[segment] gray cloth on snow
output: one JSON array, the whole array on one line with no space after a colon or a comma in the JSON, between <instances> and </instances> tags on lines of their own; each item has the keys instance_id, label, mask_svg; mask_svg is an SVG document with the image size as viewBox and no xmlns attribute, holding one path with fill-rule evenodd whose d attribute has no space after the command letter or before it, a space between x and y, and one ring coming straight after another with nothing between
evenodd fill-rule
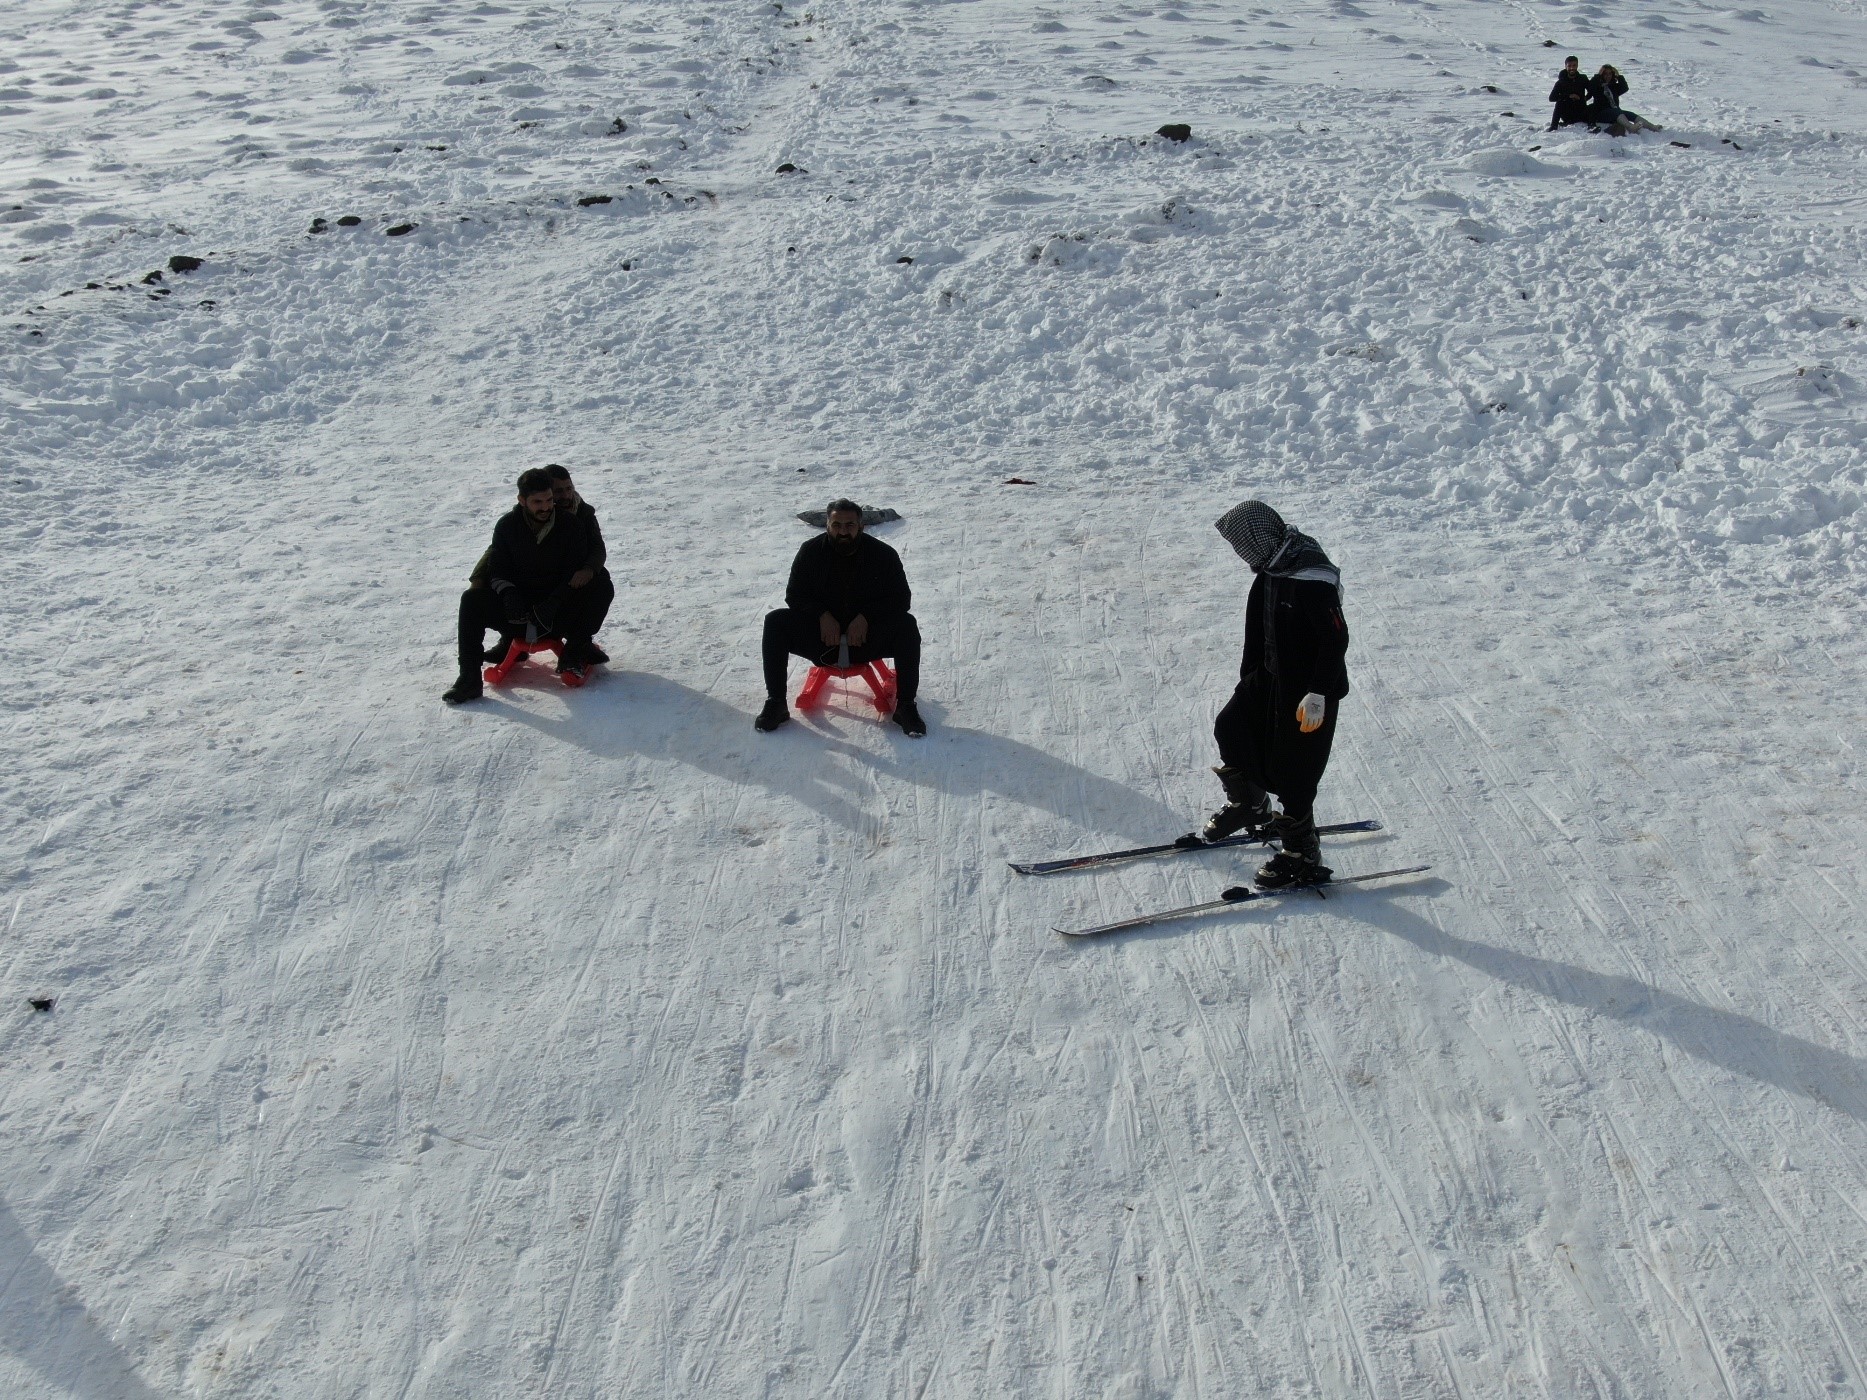
<instances>
[{"instance_id":1,"label":"gray cloth on snow","mask_svg":"<svg viewBox=\"0 0 1867 1400\"><path fill-rule=\"evenodd\" d=\"M862 507L863 527L867 529L879 524L902 520L902 516L892 508L880 508L869 506ZM827 512L822 509L797 513L797 519L816 528L827 528Z\"/></svg>"}]
</instances>

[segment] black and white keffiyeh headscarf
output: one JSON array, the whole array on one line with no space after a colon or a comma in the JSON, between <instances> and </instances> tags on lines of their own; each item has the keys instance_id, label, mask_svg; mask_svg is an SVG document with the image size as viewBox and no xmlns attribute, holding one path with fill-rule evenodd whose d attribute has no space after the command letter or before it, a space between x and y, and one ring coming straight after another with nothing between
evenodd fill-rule
<instances>
[{"instance_id":1,"label":"black and white keffiyeh headscarf","mask_svg":"<svg viewBox=\"0 0 1867 1400\"><path fill-rule=\"evenodd\" d=\"M1276 577L1328 582L1340 590L1340 574L1316 540L1288 525L1272 507L1255 498L1236 505L1214 523L1218 531L1253 571Z\"/></svg>"}]
</instances>

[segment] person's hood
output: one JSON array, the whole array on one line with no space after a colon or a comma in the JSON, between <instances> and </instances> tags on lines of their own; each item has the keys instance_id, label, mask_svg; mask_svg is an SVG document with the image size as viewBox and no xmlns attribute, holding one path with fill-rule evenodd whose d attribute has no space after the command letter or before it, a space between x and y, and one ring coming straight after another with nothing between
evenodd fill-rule
<instances>
[{"instance_id":1,"label":"person's hood","mask_svg":"<svg viewBox=\"0 0 1867 1400\"><path fill-rule=\"evenodd\" d=\"M1215 527L1252 570L1280 578L1314 579L1340 586L1339 571L1317 541L1287 524L1273 508L1260 500L1248 500L1232 508L1215 523Z\"/></svg>"}]
</instances>

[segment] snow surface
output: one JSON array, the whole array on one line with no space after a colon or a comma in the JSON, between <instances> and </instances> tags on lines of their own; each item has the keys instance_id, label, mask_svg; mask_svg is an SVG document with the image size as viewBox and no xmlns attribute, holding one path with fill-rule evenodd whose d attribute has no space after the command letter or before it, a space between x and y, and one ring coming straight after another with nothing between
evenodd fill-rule
<instances>
[{"instance_id":1,"label":"snow surface","mask_svg":"<svg viewBox=\"0 0 1867 1400\"><path fill-rule=\"evenodd\" d=\"M846 0L602 4L9 0L0 24L0 595L11 600L0 963L0 1392L10 1396L1861 1396L1867 1393L1867 996L1861 795L1867 4L1368 0L1275 4ZM1347 574L1353 682L1320 814L1391 825L1328 847L1344 872L1431 860L1429 879L1073 945L1049 930L1210 897L1256 862L1217 854L1038 882L1002 862L1172 837L1217 799L1209 725L1233 678L1246 576L1210 522L1255 493L1325 540ZM840 492L893 507L927 642L927 740L910 743L857 702L757 737L757 634L811 508ZM445 710L455 598L521 466L567 462L606 522L618 584L609 673L575 694L535 677L468 711ZM1543 134L1550 75L1565 51L1622 65L1658 135Z\"/></svg>"}]
</instances>

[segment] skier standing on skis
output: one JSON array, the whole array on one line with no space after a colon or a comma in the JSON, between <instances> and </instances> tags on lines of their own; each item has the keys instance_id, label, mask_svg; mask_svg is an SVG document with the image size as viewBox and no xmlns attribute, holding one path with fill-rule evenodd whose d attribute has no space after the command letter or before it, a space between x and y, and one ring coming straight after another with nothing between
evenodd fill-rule
<instances>
[{"instance_id":1,"label":"skier standing on skis","mask_svg":"<svg viewBox=\"0 0 1867 1400\"><path fill-rule=\"evenodd\" d=\"M1210 841L1250 828L1276 838L1283 849L1258 871L1257 884L1267 888L1327 881L1313 815L1315 795L1330 754L1340 699L1350 691L1345 666L1348 631L1341 607L1340 574L1316 540L1287 525L1268 504L1249 499L1217 520L1216 528L1255 574L1246 605L1246 632L1238 686L1214 724L1222 764L1216 769L1228 802L1207 821L1201 836ZM1270 794L1281 799L1282 813L1273 811Z\"/></svg>"}]
</instances>

